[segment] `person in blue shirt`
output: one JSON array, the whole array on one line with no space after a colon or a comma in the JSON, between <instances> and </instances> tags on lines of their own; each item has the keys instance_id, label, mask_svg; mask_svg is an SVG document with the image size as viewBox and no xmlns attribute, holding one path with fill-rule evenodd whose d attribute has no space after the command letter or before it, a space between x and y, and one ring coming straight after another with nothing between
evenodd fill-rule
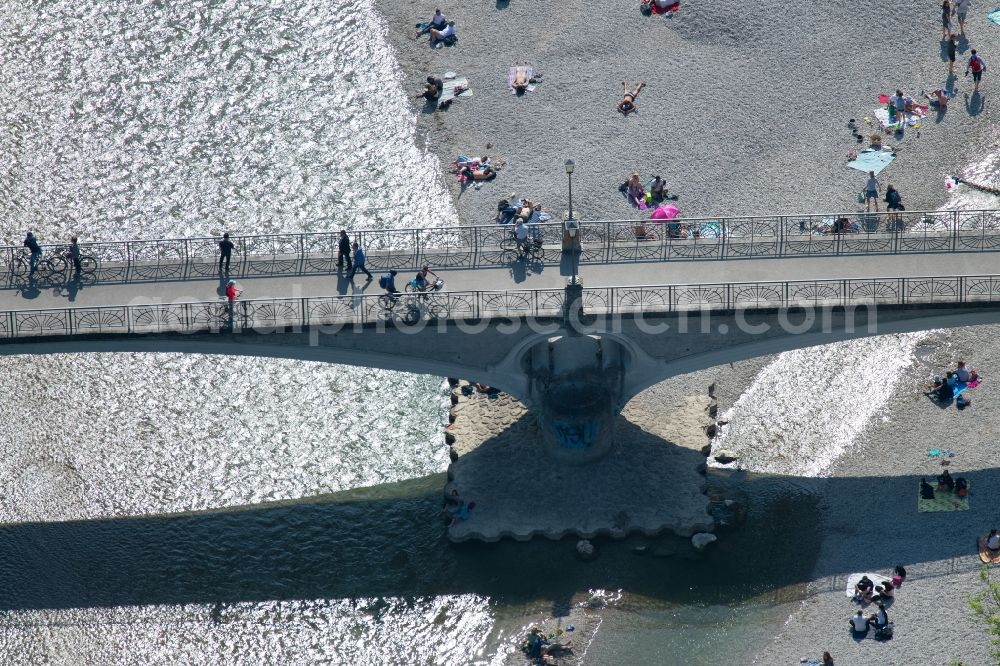
<instances>
[{"instance_id":1,"label":"person in blue shirt","mask_svg":"<svg viewBox=\"0 0 1000 666\"><path fill-rule=\"evenodd\" d=\"M397 270L390 270L389 272L382 275L379 281L379 286L383 288L387 294L395 300L397 298L398 290L395 284L395 277L397 274Z\"/></svg>"},{"instance_id":2,"label":"person in blue shirt","mask_svg":"<svg viewBox=\"0 0 1000 666\"><path fill-rule=\"evenodd\" d=\"M353 242L354 258L354 264L347 277L352 280L354 276L359 270L367 275L367 281L369 282L373 279L373 275L368 270L365 265L366 257L365 252L358 242Z\"/></svg>"}]
</instances>

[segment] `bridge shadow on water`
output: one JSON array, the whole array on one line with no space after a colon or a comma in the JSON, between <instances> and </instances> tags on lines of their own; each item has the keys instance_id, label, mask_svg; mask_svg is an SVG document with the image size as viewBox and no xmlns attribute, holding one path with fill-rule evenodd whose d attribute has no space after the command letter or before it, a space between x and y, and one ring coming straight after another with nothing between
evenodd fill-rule
<instances>
[{"instance_id":1,"label":"bridge shadow on water","mask_svg":"<svg viewBox=\"0 0 1000 666\"><path fill-rule=\"evenodd\" d=\"M230 510L159 516L0 526L0 557L4 563L0 610L47 609L159 604L222 603L324 598L399 597L475 593L508 603L550 600L555 614L567 608L573 596L593 588L620 589L667 603L729 603L754 598L769 600L790 598L788 590L810 579L823 532L831 534L821 575L838 575L852 571L887 570L897 563L940 562L953 571L957 563L975 560L973 526L991 520L985 498L998 490L996 470L973 473L973 510L962 514L916 514L917 476L815 480L765 476L743 479L738 486L751 498L748 523L724 534L703 559L691 559L689 545L678 537L597 539L598 559L588 563L575 558L574 540L451 544L446 539L440 512L444 474L306 500ZM888 525L902 513L905 519L926 522L928 539L903 541L887 528L884 542L858 545L850 533L857 521L885 516ZM858 515L858 503L878 497L878 509ZM633 551L639 543L648 546L645 555Z\"/></svg>"}]
</instances>

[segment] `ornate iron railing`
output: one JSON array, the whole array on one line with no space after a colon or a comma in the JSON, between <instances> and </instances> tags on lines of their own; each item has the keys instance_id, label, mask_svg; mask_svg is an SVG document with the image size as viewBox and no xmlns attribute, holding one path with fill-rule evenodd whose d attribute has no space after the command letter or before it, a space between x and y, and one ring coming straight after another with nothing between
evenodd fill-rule
<instances>
[{"instance_id":1,"label":"ornate iron railing","mask_svg":"<svg viewBox=\"0 0 1000 666\"><path fill-rule=\"evenodd\" d=\"M935 211L869 214L863 213L684 219L664 222L648 220L584 221L580 223L581 263L603 263L649 261L710 260L915 253L1000 251L1000 210L973 211ZM490 225L443 228L351 231L351 240L358 240L368 253L368 266L373 270L414 268L426 263L436 267L506 267L516 260L508 226ZM101 262L96 277L101 282L132 282L179 279L209 279L218 276L218 237L84 243L83 252L94 256ZM239 277L335 272L337 268L338 233L313 233L236 236L230 274ZM562 251L563 224L547 223L532 227L543 248L539 261L558 262ZM7 269L8 283L16 283L13 268L22 247L0 247L0 261ZM851 233L833 232L837 220L848 220ZM61 250L61 246L50 246L46 251Z\"/></svg>"},{"instance_id":2,"label":"ornate iron railing","mask_svg":"<svg viewBox=\"0 0 1000 666\"><path fill-rule=\"evenodd\" d=\"M122 333L199 332L353 325L392 321L411 325L434 320L479 320L497 317L556 317L562 313L566 294L562 289L545 290L437 292L426 295L404 295L389 309L381 296L336 296L238 301L231 314L220 301L29 310L0 312L0 340L25 339L46 336ZM586 314L662 313L698 310L722 310L863 305L895 305L941 303L958 304L1000 302L1000 275L854 279L587 288L582 294Z\"/></svg>"}]
</instances>

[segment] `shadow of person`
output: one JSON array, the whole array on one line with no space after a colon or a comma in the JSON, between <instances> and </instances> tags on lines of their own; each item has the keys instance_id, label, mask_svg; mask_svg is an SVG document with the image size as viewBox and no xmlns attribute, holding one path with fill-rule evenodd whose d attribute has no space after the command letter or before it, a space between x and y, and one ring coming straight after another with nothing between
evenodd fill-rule
<instances>
[{"instance_id":1,"label":"shadow of person","mask_svg":"<svg viewBox=\"0 0 1000 666\"><path fill-rule=\"evenodd\" d=\"M944 118L947 111L947 107L938 105L936 108L935 124L938 124L942 122Z\"/></svg>"},{"instance_id":2,"label":"shadow of person","mask_svg":"<svg viewBox=\"0 0 1000 666\"><path fill-rule=\"evenodd\" d=\"M526 280L527 274L527 269L526 260L522 257L518 256L509 264L510 273L513 280L517 284L522 283Z\"/></svg>"},{"instance_id":3,"label":"shadow of person","mask_svg":"<svg viewBox=\"0 0 1000 666\"><path fill-rule=\"evenodd\" d=\"M967 37L963 32L957 37L957 51L963 53L969 49L970 43Z\"/></svg>"},{"instance_id":4,"label":"shadow of person","mask_svg":"<svg viewBox=\"0 0 1000 666\"><path fill-rule=\"evenodd\" d=\"M338 295L347 295L349 290L353 285L353 281L346 277L346 274L341 272L337 274L337 281L336 290Z\"/></svg>"},{"instance_id":5,"label":"shadow of person","mask_svg":"<svg viewBox=\"0 0 1000 666\"><path fill-rule=\"evenodd\" d=\"M216 290L217 296L224 297L226 294L226 288L228 284L229 278L228 276L220 274L218 284Z\"/></svg>"},{"instance_id":6,"label":"shadow of person","mask_svg":"<svg viewBox=\"0 0 1000 666\"><path fill-rule=\"evenodd\" d=\"M511 0L496 0L496 9L501 10L506 9L509 5Z\"/></svg>"},{"instance_id":7,"label":"shadow of person","mask_svg":"<svg viewBox=\"0 0 1000 666\"><path fill-rule=\"evenodd\" d=\"M37 299L42 293L38 287L35 276L33 275L28 277L26 282L25 282L19 287L18 292L21 297L29 300Z\"/></svg>"},{"instance_id":8,"label":"shadow of person","mask_svg":"<svg viewBox=\"0 0 1000 666\"><path fill-rule=\"evenodd\" d=\"M964 96L967 113L973 117L978 116L984 109L984 99L982 95L979 91L974 91L970 96L967 92Z\"/></svg>"},{"instance_id":9,"label":"shadow of person","mask_svg":"<svg viewBox=\"0 0 1000 666\"><path fill-rule=\"evenodd\" d=\"M82 283L80 275L78 273L74 273L70 280L65 283L64 288L69 302L75 302L78 293L82 288Z\"/></svg>"}]
</instances>

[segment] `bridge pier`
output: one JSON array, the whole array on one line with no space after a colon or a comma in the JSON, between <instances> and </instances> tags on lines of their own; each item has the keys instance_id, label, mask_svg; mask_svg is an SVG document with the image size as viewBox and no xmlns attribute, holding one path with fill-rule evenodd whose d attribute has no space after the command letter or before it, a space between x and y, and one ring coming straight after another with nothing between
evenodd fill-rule
<instances>
[{"instance_id":1,"label":"bridge pier","mask_svg":"<svg viewBox=\"0 0 1000 666\"><path fill-rule=\"evenodd\" d=\"M601 458L610 451L614 442L615 423L621 403L623 382L629 355L616 341L597 335L581 335L568 330L563 334L554 336L531 348L524 359L525 370L530 380L531 403L542 433L545 452L551 458L569 464L585 464Z\"/></svg>"}]
</instances>

